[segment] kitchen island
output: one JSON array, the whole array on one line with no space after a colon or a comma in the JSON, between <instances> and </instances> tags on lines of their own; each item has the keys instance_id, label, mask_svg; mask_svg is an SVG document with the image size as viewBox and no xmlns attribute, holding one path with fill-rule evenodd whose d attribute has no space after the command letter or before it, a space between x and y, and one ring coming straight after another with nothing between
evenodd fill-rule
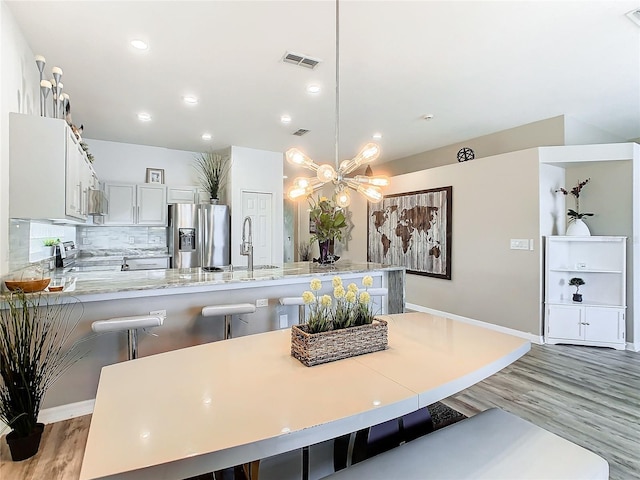
<instances>
[{"instance_id":1,"label":"kitchen island","mask_svg":"<svg viewBox=\"0 0 640 480\"><path fill-rule=\"evenodd\" d=\"M149 331L149 336L140 331L138 346L141 357L221 340L225 337L223 317L205 317L201 315L202 307L226 303L252 303L258 306L255 313L233 316L233 336L237 337L286 328L298 322L298 307L279 305L279 298L299 296L308 289L310 280L318 277L322 282L322 293L332 292L331 279L338 274L346 284L353 282L360 286L365 275L373 276L374 287L386 287L389 291L388 300L376 299L375 311L380 314L404 312L404 268L370 263L339 262L331 266L321 266L307 262L290 263L277 268L255 268L253 272L237 267L220 272L205 272L199 269L178 269L135 271L98 271L67 273L65 290L58 294L63 301L77 303L76 316L80 318L73 336L85 355L48 391L43 408L66 406L74 415L91 412L102 367L127 360L126 334L122 333L94 334L91 329L92 321L146 314L157 311L166 311L166 318L162 326ZM211 364L212 369L221 368Z\"/></svg>"},{"instance_id":2,"label":"kitchen island","mask_svg":"<svg viewBox=\"0 0 640 480\"><path fill-rule=\"evenodd\" d=\"M212 290L231 290L241 288L254 288L278 284L307 283L313 278L327 279L326 287L330 287L330 282L333 276L338 275L344 278L360 278L365 275L378 276L381 283L373 286L384 286L390 289L390 312L385 311L381 313L400 313L404 306L403 300L404 268L371 263L341 262L331 265L320 265L310 262L298 262L275 266L256 266L253 271L248 271L246 267L224 267L218 272L208 272L198 268L128 271L95 271L73 272L64 274L66 286L62 295L76 296L84 302L110 299L191 293ZM293 295L301 295L302 289ZM388 281L392 276L393 282Z\"/></svg>"}]
</instances>

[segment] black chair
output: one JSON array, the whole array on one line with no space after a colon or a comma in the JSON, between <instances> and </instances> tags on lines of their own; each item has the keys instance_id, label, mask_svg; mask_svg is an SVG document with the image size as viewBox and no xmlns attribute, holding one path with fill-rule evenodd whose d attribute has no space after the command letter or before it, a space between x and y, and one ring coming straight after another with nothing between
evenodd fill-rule
<instances>
[{"instance_id":1,"label":"black chair","mask_svg":"<svg viewBox=\"0 0 640 480\"><path fill-rule=\"evenodd\" d=\"M428 408L424 407L401 417L349 434L334 439L334 469L337 471L410 441L433 431L434 427Z\"/></svg>"}]
</instances>

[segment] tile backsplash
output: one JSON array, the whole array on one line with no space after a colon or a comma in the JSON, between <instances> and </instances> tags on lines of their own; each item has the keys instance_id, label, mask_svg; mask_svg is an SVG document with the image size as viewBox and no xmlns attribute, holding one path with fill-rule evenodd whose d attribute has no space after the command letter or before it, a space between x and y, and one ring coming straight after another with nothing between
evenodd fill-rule
<instances>
[{"instance_id":1,"label":"tile backsplash","mask_svg":"<svg viewBox=\"0 0 640 480\"><path fill-rule=\"evenodd\" d=\"M76 232L76 227L67 225L56 224L46 221L41 221L17 219L11 219L9 237L10 246L9 267L10 271L18 270L27 266L30 264L44 260L49 257L49 249L44 249L44 241L47 239L59 239L61 241L75 240Z\"/></svg>"},{"instance_id":2,"label":"tile backsplash","mask_svg":"<svg viewBox=\"0 0 640 480\"><path fill-rule=\"evenodd\" d=\"M49 249L44 249L44 239L60 239L60 241L74 241L81 254L92 256L103 254L110 255L117 253L121 255L131 251L138 254L142 252L167 253L167 227L145 227L141 226L121 227L104 227L56 224L50 221L15 219L11 219L9 234L10 253L9 258L9 271L11 276L19 275L23 271L35 268L39 268L46 271L55 267L54 259L49 256Z\"/></svg>"},{"instance_id":3,"label":"tile backsplash","mask_svg":"<svg viewBox=\"0 0 640 480\"><path fill-rule=\"evenodd\" d=\"M76 245L82 254L82 250L102 250L151 249L155 250L162 249L167 249L167 227L124 226L120 227L115 226L103 227L78 226L76 234Z\"/></svg>"}]
</instances>

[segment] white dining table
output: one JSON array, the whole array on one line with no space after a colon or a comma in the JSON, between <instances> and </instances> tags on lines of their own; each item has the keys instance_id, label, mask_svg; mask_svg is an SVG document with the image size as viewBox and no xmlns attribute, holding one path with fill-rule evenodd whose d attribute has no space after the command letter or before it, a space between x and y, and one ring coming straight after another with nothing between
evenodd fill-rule
<instances>
[{"instance_id":1,"label":"white dining table","mask_svg":"<svg viewBox=\"0 0 640 480\"><path fill-rule=\"evenodd\" d=\"M423 313L407 313L380 316L388 322L389 349L308 368L290 355L290 328L201 345L107 366L102 369L80 476L80 480L99 479L180 479L249 462L317 443L398 417L456 393L484 379L518 359L531 349L528 340L454 320Z\"/></svg>"}]
</instances>

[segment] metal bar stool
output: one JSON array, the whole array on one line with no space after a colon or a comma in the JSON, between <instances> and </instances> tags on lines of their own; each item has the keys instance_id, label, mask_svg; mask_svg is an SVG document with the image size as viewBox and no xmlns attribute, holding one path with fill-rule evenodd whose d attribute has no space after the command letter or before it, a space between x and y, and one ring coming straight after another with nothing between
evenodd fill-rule
<instances>
[{"instance_id":1,"label":"metal bar stool","mask_svg":"<svg viewBox=\"0 0 640 480\"><path fill-rule=\"evenodd\" d=\"M92 323L92 330L97 333L107 332L122 331L126 330L128 334L128 361L138 357L137 350L138 350L137 341L137 329L142 328L148 328L161 326L165 317L157 315L144 315L142 316L118 317L106 320L96 321Z\"/></svg>"},{"instance_id":2,"label":"metal bar stool","mask_svg":"<svg viewBox=\"0 0 640 480\"><path fill-rule=\"evenodd\" d=\"M217 316L224 316L225 320L224 331L224 340L232 338L232 329L231 331L232 316L242 314L253 313L257 310L255 304L245 303L239 304L223 304L211 306L206 306L202 308L202 317Z\"/></svg>"},{"instance_id":3,"label":"metal bar stool","mask_svg":"<svg viewBox=\"0 0 640 480\"><path fill-rule=\"evenodd\" d=\"M305 304L301 296L296 297L283 297L279 298L279 303L284 306L291 305L299 305L298 314L299 315L298 322L302 324L306 323L305 314Z\"/></svg>"}]
</instances>

